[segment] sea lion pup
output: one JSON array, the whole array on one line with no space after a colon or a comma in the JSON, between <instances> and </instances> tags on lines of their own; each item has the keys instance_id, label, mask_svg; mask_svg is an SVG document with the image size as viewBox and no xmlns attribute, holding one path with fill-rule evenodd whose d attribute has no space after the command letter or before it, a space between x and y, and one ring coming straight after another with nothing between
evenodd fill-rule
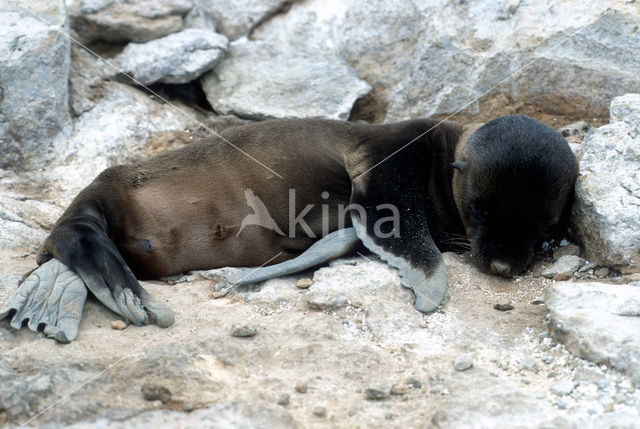
<instances>
[{"instance_id":1,"label":"sea lion pup","mask_svg":"<svg viewBox=\"0 0 640 429\"><path fill-rule=\"evenodd\" d=\"M446 294L447 278L441 251L454 250L460 236L469 235L475 260L484 270L508 276L523 269L530 262L535 247L567 213L577 172L577 163L566 141L550 127L525 116L506 116L492 121L474 131L467 140L464 127L456 123L422 119L383 125L371 125L311 119L265 121L231 129L221 138L214 138L158 155L142 163L108 168L77 196L57 222L37 256L38 267L0 311L0 318L13 314L11 325L18 329L27 318L33 331L43 326L45 334L64 342L76 338L86 295L85 286L109 308L134 324L156 323L162 327L173 323L173 311L150 296L135 278L156 278L198 269L271 265L256 269L245 269L228 279L231 283L246 284L302 270L350 252L361 243L399 271L403 285L415 292L415 307L425 313L440 307Z\"/></svg>"}]
</instances>

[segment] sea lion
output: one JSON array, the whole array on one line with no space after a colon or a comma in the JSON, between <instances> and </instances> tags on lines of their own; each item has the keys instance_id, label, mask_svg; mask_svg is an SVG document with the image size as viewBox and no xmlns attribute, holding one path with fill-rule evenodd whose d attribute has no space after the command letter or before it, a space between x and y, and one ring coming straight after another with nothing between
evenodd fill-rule
<instances>
[{"instance_id":1,"label":"sea lion","mask_svg":"<svg viewBox=\"0 0 640 429\"><path fill-rule=\"evenodd\" d=\"M528 265L535 247L567 213L577 172L577 163L564 137L546 125L525 116L506 116L491 121L472 132L457 123L422 119L382 125L373 125L314 119L273 120L241 126L227 131L221 138L213 138L163 153L141 163L109 167L76 197L53 228L36 257L39 266L0 311L0 319L13 313L12 326L18 329L27 318L32 329L44 326L44 333L64 342L75 338L86 295L83 284L109 308L134 324L156 323L165 327L174 322L171 309L153 299L140 285L136 278L157 278L191 270L224 267L259 267L228 276L231 283L245 284L302 270L349 252L361 243L399 271L403 285L415 291L415 308L426 313L438 308L445 298L447 279L441 251L458 250L460 237L469 236L475 259L483 270L511 276Z\"/></svg>"}]
</instances>

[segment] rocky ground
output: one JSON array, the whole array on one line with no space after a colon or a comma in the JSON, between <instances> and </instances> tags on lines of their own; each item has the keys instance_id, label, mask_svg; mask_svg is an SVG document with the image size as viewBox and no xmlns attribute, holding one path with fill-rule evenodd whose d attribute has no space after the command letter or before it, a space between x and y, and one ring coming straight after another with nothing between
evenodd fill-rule
<instances>
[{"instance_id":1,"label":"rocky ground","mask_svg":"<svg viewBox=\"0 0 640 429\"><path fill-rule=\"evenodd\" d=\"M529 114L561 130L581 162L569 235L545 244L527 274L510 280L478 273L468 255L445 254L450 283L444 307L426 317L412 308L412 292L401 287L397 273L371 255L353 255L312 271L242 289L223 289L214 272L194 273L167 281L143 282L145 288L176 311L176 324L169 328L127 326L96 300L88 300L77 340L64 346L26 329L13 331L6 320L0 321L0 426L86 427L412 427L633 428L640 422L640 113L639 79L640 9L636 2L506 1L264 1L173 0L125 2L109 1L0 1L0 306L10 297L24 273L34 268L37 247L70 201L102 168L133 161L251 120L307 116L381 122L433 115L472 123L509 113Z\"/></svg>"}]
</instances>

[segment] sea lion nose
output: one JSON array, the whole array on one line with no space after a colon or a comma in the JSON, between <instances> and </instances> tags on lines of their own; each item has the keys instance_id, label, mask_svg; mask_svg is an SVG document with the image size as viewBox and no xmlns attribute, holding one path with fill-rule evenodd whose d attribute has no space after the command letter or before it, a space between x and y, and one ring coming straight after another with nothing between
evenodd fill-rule
<instances>
[{"instance_id":1,"label":"sea lion nose","mask_svg":"<svg viewBox=\"0 0 640 429\"><path fill-rule=\"evenodd\" d=\"M491 261L490 267L492 272L503 276L507 276L507 277L511 275L511 266L507 263L506 262L495 259Z\"/></svg>"}]
</instances>

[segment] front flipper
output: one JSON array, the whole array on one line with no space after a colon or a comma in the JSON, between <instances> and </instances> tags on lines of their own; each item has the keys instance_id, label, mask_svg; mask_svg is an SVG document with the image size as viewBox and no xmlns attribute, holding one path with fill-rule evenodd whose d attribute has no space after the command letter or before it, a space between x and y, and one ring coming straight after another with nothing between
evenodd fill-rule
<instances>
[{"instance_id":1,"label":"front flipper","mask_svg":"<svg viewBox=\"0 0 640 429\"><path fill-rule=\"evenodd\" d=\"M385 157L385 151L393 151L392 147L383 146L369 152L376 153L384 158L375 168L365 174L354 178L351 200L351 220L359 238L368 249L379 256L390 265L398 269L403 286L415 292L415 308L424 313L432 312L441 306L446 296L447 276L443 258L431 235L427 219L427 204L430 203L426 187L430 168L429 157L421 142L417 142L413 145Z\"/></svg>"},{"instance_id":2,"label":"front flipper","mask_svg":"<svg viewBox=\"0 0 640 429\"><path fill-rule=\"evenodd\" d=\"M172 311L169 307L157 300L153 299L139 283L114 244L104 231L93 223L81 218L67 224L59 225L52 233L48 240L52 243L53 255L67 265L80 276L89 290L108 308L136 325L146 324L150 322L166 328L174 323L174 316Z\"/></svg>"},{"instance_id":3,"label":"front flipper","mask_svg":"<svg viewBox=\"0 0 640 429\"><path fill-rule=\"evenodd\" d=\"M227 276L227 282L234 285L245 285L299 272L304 270L327 262L349 253L353 252L360 242L354 228L345 228L331 233L316 242L299 256L293 259L271 266L256 268L244 268L239 271Z\"/></svg>"},{"instance_id":4,"label":"front flipper","mask_svg":"<svg viewBox=\"0 0 640 429\"><path fill-rule=\"evenodd\" d=\"M40 327L44 327L44 334L61 342L68 343L76 338L87 294L87 290L81 278L66 266L56 259L51 259L32 272L26 280L22 282L0 311L0 319L12 315L10 324L13 329L20 329L25 321L29 321L27 326L36 333Z\"/></svg>"}]
</instances>

